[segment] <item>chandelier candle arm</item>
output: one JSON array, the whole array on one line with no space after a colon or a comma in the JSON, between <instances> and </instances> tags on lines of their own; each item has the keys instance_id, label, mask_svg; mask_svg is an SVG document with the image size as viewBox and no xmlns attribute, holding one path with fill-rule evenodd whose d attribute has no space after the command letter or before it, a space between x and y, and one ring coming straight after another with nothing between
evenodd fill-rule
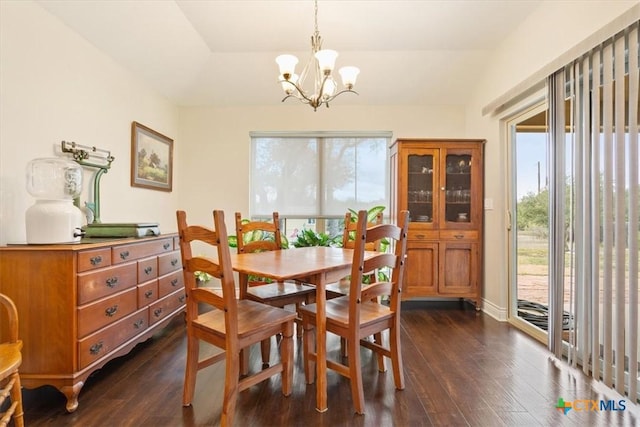
<instances>
[{"instance_id":1,"label":"chandelier candle arm","mask_svg":"<svg viewBox=\"0 0 640 427\"><path fill-rule=\"evenodd\" d=\"M295 74L295 68L299 61L296 56L288 54L279 55L276 59L280 72L279 81L286 96L282 100L282 102L292 97L313 107L315 112L323 103L329 108L329 102L341 94L348 92L358 94L353 89L360 70L354 66L347 66L340 68L339 72L345 89L336 92L337 88L336 82L332 75L338 55L337 51L329 49L322 49L322 40L318 30L317 17L318 13L317 0L314 1L314 16L315 30L311 38L311 57L299 75ZM309 94L304 89L304 82L309 73L313 73L313 93Z\"/></svg>"}]
</instances>

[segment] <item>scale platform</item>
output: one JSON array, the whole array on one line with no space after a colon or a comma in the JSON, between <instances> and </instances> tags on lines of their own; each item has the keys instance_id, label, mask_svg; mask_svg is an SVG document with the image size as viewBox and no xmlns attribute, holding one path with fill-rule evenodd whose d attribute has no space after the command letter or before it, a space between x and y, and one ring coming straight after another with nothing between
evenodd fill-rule
<instances>
[{"instance_id":1,"label":"scale platform","mask_svg":"<svg viewBox=\"0 0 640 427\"><path fill-rule=\"evenodd\" d=\"M84 233L84 238L100 238L133 237L141 237L156 236L160 235L159 223L92 223L83 228Z\"/></svg>"}]
</instances>

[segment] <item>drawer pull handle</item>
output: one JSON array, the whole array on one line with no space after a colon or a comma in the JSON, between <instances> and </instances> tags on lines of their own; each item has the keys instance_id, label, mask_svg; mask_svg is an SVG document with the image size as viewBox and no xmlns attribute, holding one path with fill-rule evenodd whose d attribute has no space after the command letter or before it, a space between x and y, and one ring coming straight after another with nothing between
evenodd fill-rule
<instances>
[{"instance_id":1,"label":"drawer pull handle","mask_svg":"<svg viewBox=\"0 0 640 427\"><path fill-rule=\"evenodd\" d=\"M156 317L160 317L162 313L162 308L157 308L159 309L154 310L154 316Z\"/></svg>"},{"instance_id":2,"label":"drawer pull handle","mask_svg":"<svg viewBox=\"0 0 640 427\"><path fill-rule=\"evenodd\" d=\"M464 235L460 234L457 234L453 236L457 239L461 239L464 238Z\"/></svg>"},{"instance_id":3,"label":"drawer pull handle","mask_svg":"<svg viewBox=\"0 0 640 427\"><path fill-rule=\"evenodd\" d=\"M106 279L106 283L107 287L111 288L115 287L118 283L118 277L113 277Z\"/></svg>"},{"instance_id":4,"label":"drawer pull handle","mask_svg":"<svg viewBox=\"0 0 640 427\"><path fill-rule=\"evenodd\" d=\"M144 323L145 322L141 319L140 319L134 323L133 326L136 329L140 329Z\"/></svg>"},{"instance_id":5,"label":"drawer pull handle","mask_svg":"<svg viewBox=\"0 0 640 427\"><path fill-rule=\"evenodd\" d=\"M89 350L90 354L95 355L99 354L100 352L103 347L103 343L104 342L100 341L99 342L91 346Z\"/></svg>"},{"instance_id":6,"label":"drawer pull handle","mask_svg":"<svg viewBox=\"0 0 640 427\"><path fill-rule=\"evenodd\" d=\"M424 239L425 237L426 236L422 234L418 234L415 236L419 239Z\"/></svg>"},{"instance_id":7,"label":"drawer pull handle","mask_svg":"<svg viewBox=\"0 0 640 427\"><path fill-rule=\"evenodd\" d=\"M165 250L170 248L171 244L170 246L170 243L165 243L164 242L163 247Z\"/></svg>"},{"instance_id":8,"label":"drawer pull handle","mask_svg":"<svg viewBox=\"0 0 640 427\"><path fill-rule=\"evenodd\" d=\"M99 254L98 256L92 257L90 259L90 263L95 266L100 264L102 262L102 258Z\"/></svg>"},{"instance_id":9,"label":"drawer pull handle","mask_svg":"<svg viewBox=\"0 0 640 427\"><path fill-rule=\"evenodd\" d=\"M117 304L113 306L106 309L105 308L105 313L108 317L112 317L114 316L118 309L118 305Z\"/></svg>"},{"instance_id":10,"label":"drawer pull handle","mask_svg":"<svg viewBox=\"0 0 640 427\"><path fill-rule=\"evenodd\" d=\"M122 251L124 252L120 252L120 258L124 260L126 260L129 256L130 255L129 251Z\"/></svg>"},{"instance_id":11,"label":"drawer pull handle","mask_svg":"<svg viewBox=\"0 0 640 427\"><path fill-rule=\"evenodd\" d=\"M174 287L178 284L179 280L177 279L173 279L171 282L171 286Z\"/></svg>"},{"instance_id":12,"label":"drawer pull handle","mask_svg":"<svg viewBox=\"0 0 640 427\"><path fill-rule=\"evenodd\" d=\"M153 291L151 290L147 290L149 291L146 291L144 295L146 296L144 297L148 299L153 295Z\"/></svg>"},{"instance_id":13,"label":"drawer pull handle","mask_svg":"<svg viewBox=\"0 0 640 427\"><path fill-rule=\"evenodd\" d=\"M148 275L153 271L153 268L151 267L147 267L144 269L144 273Z\"/></svg>"},{"instance_id":14,"label":"drawer pull handle","mask_svg":"<svg viewBox=\"0 0 640 427\"><path fill-rule=\"evenodd\" d=\"M176 266L178 264L178 260L176 259L172 259L171 261L171 265L174 266Z\"/></svg>"},{"instance_id":15,"label":"drawer pull handle","mask_svg":"<svg viewBox=\"0 0 640 427\"><path fill-rule=\"evenodd\" d=\"M180 297L179 295L179 299L178 297L180 303L183 303L185 301L186 297L185 295L181 295Z\"/></svg>"}]
</instances>

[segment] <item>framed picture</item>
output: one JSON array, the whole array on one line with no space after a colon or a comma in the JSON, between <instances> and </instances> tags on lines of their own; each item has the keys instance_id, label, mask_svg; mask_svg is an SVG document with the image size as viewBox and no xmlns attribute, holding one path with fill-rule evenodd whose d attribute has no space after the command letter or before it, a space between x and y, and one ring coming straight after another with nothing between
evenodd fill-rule
<instances>
[{"instance_id":1,"label":"framed picture","mask_svg":"<svg viewBox=\"0 0 640 427\"><path fill-rule=\"evenodd\" d=\"M131 180L131 186L170 192L172 191L173 159L172 155L173 149L173 140L137 122L132 122Z\"/></svg>"}]
</instances>

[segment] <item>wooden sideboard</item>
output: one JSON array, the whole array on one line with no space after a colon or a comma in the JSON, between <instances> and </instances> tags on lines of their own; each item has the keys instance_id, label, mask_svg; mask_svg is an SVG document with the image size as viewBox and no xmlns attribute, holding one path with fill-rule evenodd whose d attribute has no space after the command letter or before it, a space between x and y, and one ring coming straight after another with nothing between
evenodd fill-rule
<instances>
[{"instance_id":1,"label":"wooden sideboard","mask_svg":"<svg viewBox=\"0 0 640 427\"><path fill-rule=\"evenodd\" d=\"M177 234L137 239L103 239L99 242L64 245L11 245L0 248L0 292L9 296L17 306L19 317L19 335L24 344L22 352L23 358L20 374L23 386L28 389L50 384L59 389L67 398L66 410L72 412L77 409L79 393L89 375L114 358L126 354L137 344L149 338L175 316L184 311L185 297L182 267ZM0 322L0 342L7 335Z\"/></svg>"}]
</instances>

